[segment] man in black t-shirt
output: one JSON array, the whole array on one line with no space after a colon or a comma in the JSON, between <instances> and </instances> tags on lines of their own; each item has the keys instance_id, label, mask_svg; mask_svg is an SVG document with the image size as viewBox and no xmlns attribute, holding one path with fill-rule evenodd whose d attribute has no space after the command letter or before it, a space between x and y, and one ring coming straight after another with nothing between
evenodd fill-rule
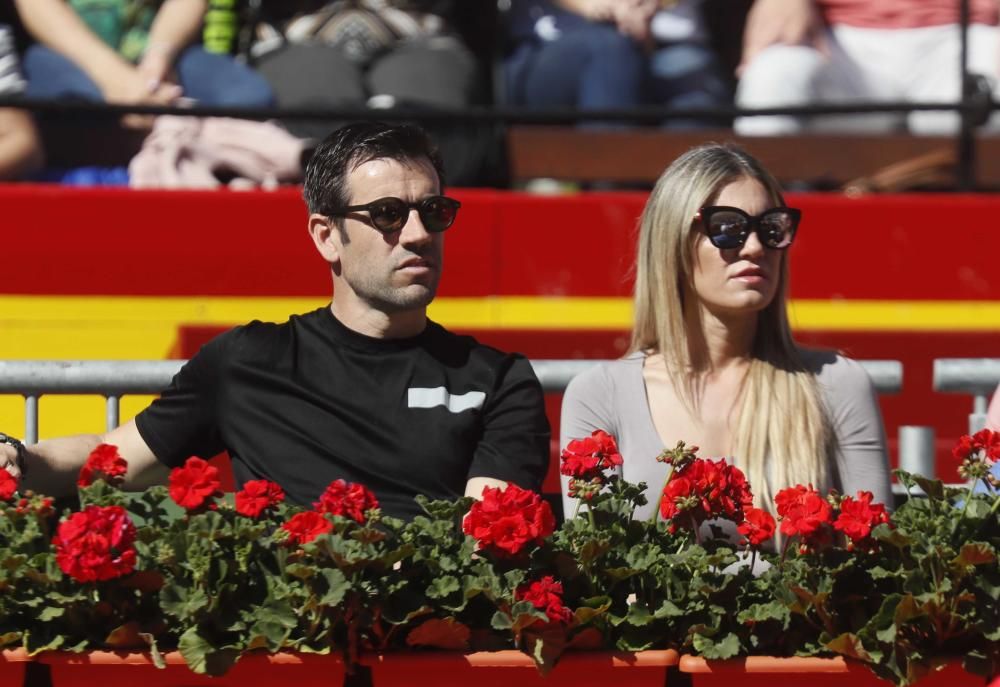
<instances>
[{"instance_id":1,"label":"man in black t-shirt","mask_svg":"<svg viewBox=\"0 0 1000 687\"><path fill-rule=\"evenodd\" d=\"M474 339L453 334L427 319L426 309L434 297L442 269L443 231L453 224L460 203L442 195L443 175L440 160L423 131L415 127L360 122L336 131L319 146L307 167L304 194L309 210L308 232L330 269L334 286L331 304L278 325L256 321L230 331L209 343L180 370L166 391L132 421L106 434L49 439L22 451L26 487L54 495L72 491L79 467L97 443L115 444L130 464L126 485L138 488L165 481L168 471L193 455L208 456L227 449L238 485L257 478L280 483L292 502L310 506L330 481L341 478L370 487L388 514L406 517L417 513L416 494L445 498L481 494L483 488L510 482L537 490L547 465L549 433L541 388L527 360L478 344ZM0 444L0 465L18 472L15 449Z\"/></svg>"}]
</instances>

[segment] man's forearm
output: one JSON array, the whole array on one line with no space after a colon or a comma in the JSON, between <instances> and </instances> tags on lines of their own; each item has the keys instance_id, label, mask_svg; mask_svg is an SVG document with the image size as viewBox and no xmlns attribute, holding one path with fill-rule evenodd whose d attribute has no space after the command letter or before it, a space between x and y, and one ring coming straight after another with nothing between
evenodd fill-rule
<instances>
[{"instance_id":1,"label":"man's forearm","mask_svg":"<svg viewBox=\"0 0 1000 687\"><path fill-rule=\"evenodd\" d=\"M25 460L22 488L29 489L52 496L66 496L74 491L79 472L89 454L102 440L99 435L78 435L67 437L49 439L27 447L28 454Z\"/></svg>"}]
</instances>

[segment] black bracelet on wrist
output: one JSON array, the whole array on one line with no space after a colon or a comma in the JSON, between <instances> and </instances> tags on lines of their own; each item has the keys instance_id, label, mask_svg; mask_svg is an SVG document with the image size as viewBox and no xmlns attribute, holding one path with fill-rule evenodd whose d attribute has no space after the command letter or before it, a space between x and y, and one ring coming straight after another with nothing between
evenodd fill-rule
<instances>
[{"instance_id":1,"label":"black bracelet on wrist","mask_svg":"<svg viewBox=\"0 0 1000 687\"><path fill-rule=\"evenodd\" d=\"M23 442L16 438L7 434L0 432L0 444L6 444L15 448L16 452L16 456L15 463L20 473L22 478L26 475L26 462L27 450Z\"/></svg>"}]
</instances>

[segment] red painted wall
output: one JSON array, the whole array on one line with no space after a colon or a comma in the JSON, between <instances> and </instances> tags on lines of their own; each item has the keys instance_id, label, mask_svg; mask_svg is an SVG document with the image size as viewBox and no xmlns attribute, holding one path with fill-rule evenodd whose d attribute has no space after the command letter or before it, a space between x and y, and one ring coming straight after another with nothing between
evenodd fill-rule
<instances>
[{"instance_id":1,"label":"red painted wall","mask_svg":"<svg viewBox=\"0 0 1000 687\"><path fill-rule=\"evenodd\" d=\"M297 190L269 192L144 192L21 185L0 187L0 233L5 261L1 291L10 294L68 294L218 296L328 296L329 278L305 231L306 214ZM799 299L1000 301L999 255L1000 237L993 218L1000 216L1000 197L981 195L898 195L850 199L833 195L789 195L788 202L804 210L803 224L792 255L792 297ZM464 206L446 241L446 270L440 296L629 296L636 224L646 197L641 193L585 194L552 198L497 191L453 190ZM953 438L963 431L971 400L932 393L930 378L933 357L1000 357L1000 331L964 333L959 325L954 332L811 331L798 337L808 343L842 349L853 357L901 359L905 366L903 394L882 399L890 440L900 424L928 424L937 427L942 459L938 474L953 475L943 457ZM474 332L484 341L534 357L615 357L627 346L627 332L541 332L500 330ZM182 331L179 352L188 356L212 330Z\"/></svg>"}]
</instances>

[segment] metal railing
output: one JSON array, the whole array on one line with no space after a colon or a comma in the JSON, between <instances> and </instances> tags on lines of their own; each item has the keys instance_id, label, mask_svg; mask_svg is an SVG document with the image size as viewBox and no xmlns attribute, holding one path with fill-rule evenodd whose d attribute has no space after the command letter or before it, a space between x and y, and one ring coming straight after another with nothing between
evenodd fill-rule
<instances>
[{"instance_id":1,"label":"metal railing","mask_svg":"<svg viewBox=\"0 0 1000 687\"><path fill-rule=\"evenodd\" d=\"M969 433L973 434L985 427L987 409L990 397L1000 382L1000 358L943 358L933 360L933 388L936 392L965 394L973 396L972 410L969 416Z\"/></svg>"},{"instance_id":2,"label":"metal railing","mask_svg":"<svg viewBox=\"0 0 1000 687\"><path fill-rule=\"evenodd\" d=\"M182 360L83 360L13 361L0 361L0 394L16 394L24 397L25 411L24 439L29 443L38 441L39 397L49 394L79 394L104 396L106 403L106 430L114 429L120 422L120 399L125 394L157 394L168 385L172 377L186 361ZM545 392L562 392L575 375L602 361L592 360L531 360L532 366ZM879 393L897 393L902 389L903 369L900 361L884 360L861 361Z\"/></svg>"}]
</instances>

